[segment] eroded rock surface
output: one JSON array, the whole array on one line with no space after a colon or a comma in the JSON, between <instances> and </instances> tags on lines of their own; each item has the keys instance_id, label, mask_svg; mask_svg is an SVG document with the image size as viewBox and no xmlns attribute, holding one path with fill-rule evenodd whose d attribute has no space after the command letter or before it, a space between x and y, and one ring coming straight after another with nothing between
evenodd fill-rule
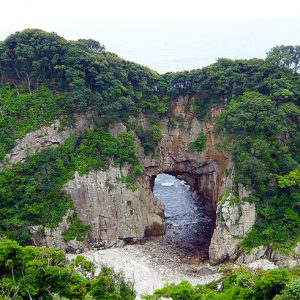
<instances>
[{"instance_id":1,"label":"eroded rock surface","mask_svg":"<svg viewBox=\"0 0 300 300\"><path fill-rule=\"evenodd\" d=\"M212 263L217 264L225 261L226 260L235 260L240 253L239 249L239 245L242 240L250 231L255 223L256 219L255 205L247 202L235 204L231 204L226 201L225 203L219 203L217 211L217 217L216 228L214 231L209 250L209 256ZM258 259L253 254L253 260ZM251 262L250 258L247 262Z\"/></svg>"},{"instance_id":2,"label":"eroded rock surface","mask_svg":"<svg viewBox=\"0 0 300 300\"><path fill-rule=\"evenodd\" d=\"M125 188L124 184L120 181L120 177L128 175L128 168L121 168L111 166L107 171L103 171L92 172L87 175L81 176L76 172L75 178L67 183L65 187L66 192L70 195L73 200L79 218L86 223L91 225L91 229L88 235L88 243L96 248L104 248L123 245L125 243L134 242L143 238L145 234L154 235L160 235L164 233L165 229L163 215L164 207L162 203L156 199L151 191L145 186L143 181L138 182L139 188L135 191Z\"/></svg>"},{"instance_id":3,"label":"eroded rock surface","mask_svg":"<svg viewBox=\"0 0 300 300\"><path fill-rule=\"evenodd\" d=\"M48 228L44 228L44 227L40 225L31 227L30 230L32 237L33 244L37 246L45 246L55 248L60 248L66 251L71 253L80 252L87 250L85 243L81 242L75 240L65 241L61 234L69 228L68 217L72 215L74 211L69 209L63 219L55 229Z\"/></svg>"},{"instance_id":4,"label":"eroded rock surface","mask_svg":"<svg viewBox=\"0 0 300 300\"><path fill-rule=\"evenodd\" d=\"M74 133L80 133L89 128L94 128L94 123L92 119L92 113L91 112L81 115L74 115L75 122L73 126L71 127L64 128L60 130L61 125L60 120L55 120L54 123L49 126L45 126L35 131L26 134L23 138L16 141L16 146L5 157L4 162L0 163L0 168L7 163L14 164L25 161L28 157L34 153L38 152L45 148L52 147L56 147L61 144Z\"/></svg>"},{"instance_id":5,"label":"eroded rock surface","mask_svg":"<svg viewBox=\"0 0 300 300\"><path fill-rule=\"evenodd\" d=\"M193 98L187 96L178 98L171 102L171 109L167 117L160 121L163 138L159 143L154 154L145 156L140 140L136 137L138 151L137 155L144 172L142 176L136 179L137 189L133 191L126 187L120 178L130 173L130 168L125 166L121 169L112 165L108 170L94 172L81 176L77 172L72 180L65 185L65 191L70 195L75 206L78 217L86 223L91 225L91 229L84 244L70 241L66 244L60 236L62 231L66 229L66 219L62 222L56 230L44 230L45 241L35 241L50 246L58 246L62 248L77 250L85 247L106 248L136 241L148 236L154 236L163 234L165 230L164 215L164 206L153 194L153 188L155 177L161 173L168 173L186 181L191 186L193 197L202 203L205 213L215 221L216 227L212 236L209 254L211 262L216 263L229 259L235 259L239 253L239 245L242 238L248 233L255 222L255 206L241 200L247 196L247 190L240 187L239 205L235 206L229 201L225 202L218 202L219 197L228 189L232 187L233 170L230 154L217 150L218 138L213 134L214 124L211 118L201 122L194 116L193 107ZM90 114L83 116L76 116L75 126L60 132L56 129L60 126L58 121L48 127L44 127L34 132L28 134L21 140L17 141L17 145L5 159L10 163L22 162L31 154L47 147L54 147L62 143L71 135L95 127ZM206 137L206 147L202 152L192 152L188 150L189 144L195 141L202 131ZM114 136L127 130L124 124L119 123L109 128ZM149 124L145 116L141 115L137 121L145 129ZM221 104L212 109L211 116L216 116L223 110Z\"/></svg>"},{"instance_id":6,"label":"eroded rock surface","mask_svg":"<svg viewBox=\"0 0 300 300\"><path fill-rule=\"evenodd\" d=\"M168 117L161 121L161 129L164 137L159 143L154 154L146 156L139 140L137 138L138 150L138 157L144 171L143 177L137 179L138 189L134 192L126 188L118 179L121 175L128 174L129 168L121 170L115 166L104 172L93 172L84 176L75 175L75 179L66 184L66 191L70 194L80 219L91 225L92 229L88 236L88 244L98 247L107 247L141 239L146 235L152 236L162 234L165 229L163 204L153 196L153 188L155 177L161 173L168 173L186 181L192 188L193 196L203 204L204 210L218 225L211 242L215 251L210 251L210 258L214 261L220 261L219 253L224 253L223 257L232 258L237 250L239 242L234 238L247 233L253 224L252 219L250 221L245 217L256 208L246 203L235 209L228 209L229 219L234 217L234 223L229 231L219 212L217 200L232 183L231 176L226 170L231 167L230 156L226 153L217 151L216 146L218 141L213 134L214 125L211 120L200 122L194 115L192 108L193 99L186 97L180 97L171 104L171 111ZM196 140L200 132L204 132L207 138L206 147L202 152L191 153L188 149L189 144ZM118 124L110 129L115 135L125 130L124 125ZM142 126L147 127L149 122L142 115L138 121ZM212 114L216 115L222 110L219 106L213 109ZM170 120L177 120L176 126L170 126ZM233 214L237 209L238 213Z\"/></svg>"}]
</instances>

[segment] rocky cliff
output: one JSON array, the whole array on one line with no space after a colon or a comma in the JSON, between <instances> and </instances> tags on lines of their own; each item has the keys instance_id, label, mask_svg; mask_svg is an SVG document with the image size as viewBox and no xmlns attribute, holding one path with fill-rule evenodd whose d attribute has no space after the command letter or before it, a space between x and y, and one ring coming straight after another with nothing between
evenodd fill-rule
<instances>
[{"instance_id":1,"label":"rocky cliff","mask_svg":"<svg viewBox=\"0 0 300 300\"><path fill-rule=\"evenodd\" d=\"M211 117L204 121L199 121L195 116L193 110L193 98L187 96L178 98L171 102L168 116L160 121L163 139L158 143L155 153L146 156L140 141L136 136L139 161L143 169L143 175L136 179L136 184L134 188L126 186L123 179L130 174L130 167L126 166L121 169L113 165L106 171L91 172L83 177L76 173L74 179L68 182L63 189L71 196L79 218L92 227L85 242L70 241L65 243L60 233L69 226L66 217L56 230L45 229L44 240L34 235L34 242L54 247L58 246L71 251L81 250L92 247L97 248L104 248L121 245L140 240L147 236L156 236L165 233L164 206L153 194L154 178L161 173L168 173L186 181L191 187L194 198L200 201L206 214L214 221L215 226L212 230L211 241L208 241L210 261L215 264L228 260L247 259L242 257L239 245L244 236L250 231L256 220L255 206L243 201L248 196L248 192L241 185L238 196L232 192L232 185L233 169L230 156L227 152L217 150L218 139L214 134L214 125L213 118L222 111L222 105L214 106L211 112ZM79 132L94 126L90 114L83 116L76 116L76 122L73 128L57 132L58 121L51 126L26 135L6 158L12 163L23 161L32 153L46 147L52 147L64 142L72 133ZM205 149L200 152L189 152L189 145L196 140L201 131L206 135L206 142ZM123 124L116 124L109 129L115 135L127 130ZM144 129L149 125L146 117L142 115L136 120ZM31 232L36 233L39 228L33 228Z\"/></svg>"},{"instance_id":2,"label":"rocky cliff","mask_svg":"<svg viewBox=\"0 0 300 300\"><path fill-rule=\"evenodd\" d=\"M145 236L154 236L163 234L165 230L164 215L164 206L153 194L153 188L155 177L161 173L168 173L186 181L191 186L194 197L200 201L206 213L214 220L216 219L217 199L232 181L223 175L230 162L228 154L216 151L216 141L213 134L213 121L199 122L192 111L192 99L188 97L181 97L171 104L171 110L168 117L161 121L162 139L159 143L154 154L146 156L140 141L136 138L138 146L138 157L144 171L142 176L137 179L137 189L133 191L124 187L119 178L128 175L129 168L120 169L113 166L105 172L93 172L85 176L75 175L75 179L66 184L65 189L67 193L71 195L79 217L92 227L88 237L89 244L95 247L107 247L141 239ZM207 137L206 148L200 153L188 151L188 145L196 140L200 132L204 132ZM119 123L110 130L116 134L127 129ZM141 115L138 121L144 127L148 127L148 120ZM170 120L179 120L175 126L170 126ZM213 114L217 114L220 107L214 109Z\"/></svg>"}]
</instances>

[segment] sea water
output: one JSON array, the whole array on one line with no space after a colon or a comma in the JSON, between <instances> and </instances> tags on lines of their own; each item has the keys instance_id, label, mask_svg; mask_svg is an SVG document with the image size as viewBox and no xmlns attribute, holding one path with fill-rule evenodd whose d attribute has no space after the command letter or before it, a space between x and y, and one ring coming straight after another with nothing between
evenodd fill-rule
<instances>
[{"instance_id":1,"label":"sea water","mask_svg":"<svg viewBox=\"0 0 300 300\"><path fill-rule=\"evenodd\" d=\"M201 248L206 239L206 233L208 235L212 224L212 220L209 217L205 215L202 208L197 201L193 199L190 187L185 181L177 179L173 176L166 174L160 174L155 178L154 192L155 196L159 198L165 205L166 237L171 241L183 247L192 251Z\"/></svg>"},{"instance_id":2,"label":"sea water","mask_svg":"<svg viewBox=\"0 0 300 300\"><path fill-rule=\"evenodd\" d=\"M100 28L92 35L107 47L108 51L113 51L121 57L126 59L149 67L161 73L195 69L204 67L213 63L220 57L235 59L265 58L267 52L273 47L279 45L299 45L299 36L300 18L282 19L275 19L227 20L225 21L220 19L202 20L200 14L198 19L193 19L186 21L179 20L174 22L154 22L150 24L124 24L124 26L106 27Z\"/></svg>"}]
</instances>

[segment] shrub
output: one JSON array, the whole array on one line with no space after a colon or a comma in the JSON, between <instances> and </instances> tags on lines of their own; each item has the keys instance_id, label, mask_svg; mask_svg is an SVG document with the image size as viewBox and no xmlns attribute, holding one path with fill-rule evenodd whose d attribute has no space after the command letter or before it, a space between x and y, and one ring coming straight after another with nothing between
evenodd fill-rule
<instances>
[{"instance_id":1,"label":"shrub","mask_svg":"<svg viewBox=\"0 0 300 300\"><path fill-rule=\"evenodd\" d=\"M1 299L58 299L85 299L85 296L92 295L94 299L105 299L109 300L124 299L132 300L135 299L135 292L132 283L125 280L124 275L120 273L116 273L111 269L104 266L98 276L94 278L94 265L81 256L77 257L74 261L68 262L62 250L43 247L35 247L31 246L23 247L13 241L4 239L0 241L0 295ZM91 277L90 279L84 275Z\"/></svg>"},{"instance_id":2,"label":"shrub","mask_svg":"<svg viewBox=\"0 0 300 300\"><path fill-rule=\"evenodd\" d=\"M184 281L178 284L167 284L164 288L157 290L151 295L142 296L142 299L149 300L155 300L161 297L169 297L175 300L196 300L200 299L211 300L240 300L253 299L262 300L273 299L276 295L276 299L299 299L299 276L292 275L290 271L285 269L277 269L266 271L248 269L244 267L237 269L226 269L222 278L214 282L204 285L193 286L188 282Z\"/></svg>"},{"instance_id":3,"label":"shrub","mask_svg":"<svg viewBox=\"0 0 300 300\"><path fill-rule=\"evenodd\" d=\"M200 132L196 140L188 145L188 150L191 152L201 152L205 149L206 145L206 137L204 133L205 132Z\"/></svg>"}]
</instances>

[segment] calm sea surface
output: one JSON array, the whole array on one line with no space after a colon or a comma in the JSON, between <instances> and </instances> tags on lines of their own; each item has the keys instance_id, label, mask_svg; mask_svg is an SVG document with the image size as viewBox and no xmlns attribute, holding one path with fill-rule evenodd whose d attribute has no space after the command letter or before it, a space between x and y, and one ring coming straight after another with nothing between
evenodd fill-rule
<instances>
[{"instance_id":1,"label":"calm sea surface","mask_svg":"<svg viewBox=\"0 0 300 300\"><path fill-rule=\"evenodd\" d=\"M91 36L105 45L107 49L116 53L123 58L145 65L161 73L173 71L189 70L206 66L215 62L218 57L225 57L234 59L243 58L251 58L255 57L264 58L267 51L277 45L293 45L300 44L300 37L299 33L300 25L300 19L255 20L225 21L218 20L202 21L199 13L199 20L192 20L188 23L181 22L170 24L159 24L155 23L146 25L134 24L108 28L101 28L94 32L90 31ZM87 36L83 31L81 35Z\"/></svg>"}]
</instances>

